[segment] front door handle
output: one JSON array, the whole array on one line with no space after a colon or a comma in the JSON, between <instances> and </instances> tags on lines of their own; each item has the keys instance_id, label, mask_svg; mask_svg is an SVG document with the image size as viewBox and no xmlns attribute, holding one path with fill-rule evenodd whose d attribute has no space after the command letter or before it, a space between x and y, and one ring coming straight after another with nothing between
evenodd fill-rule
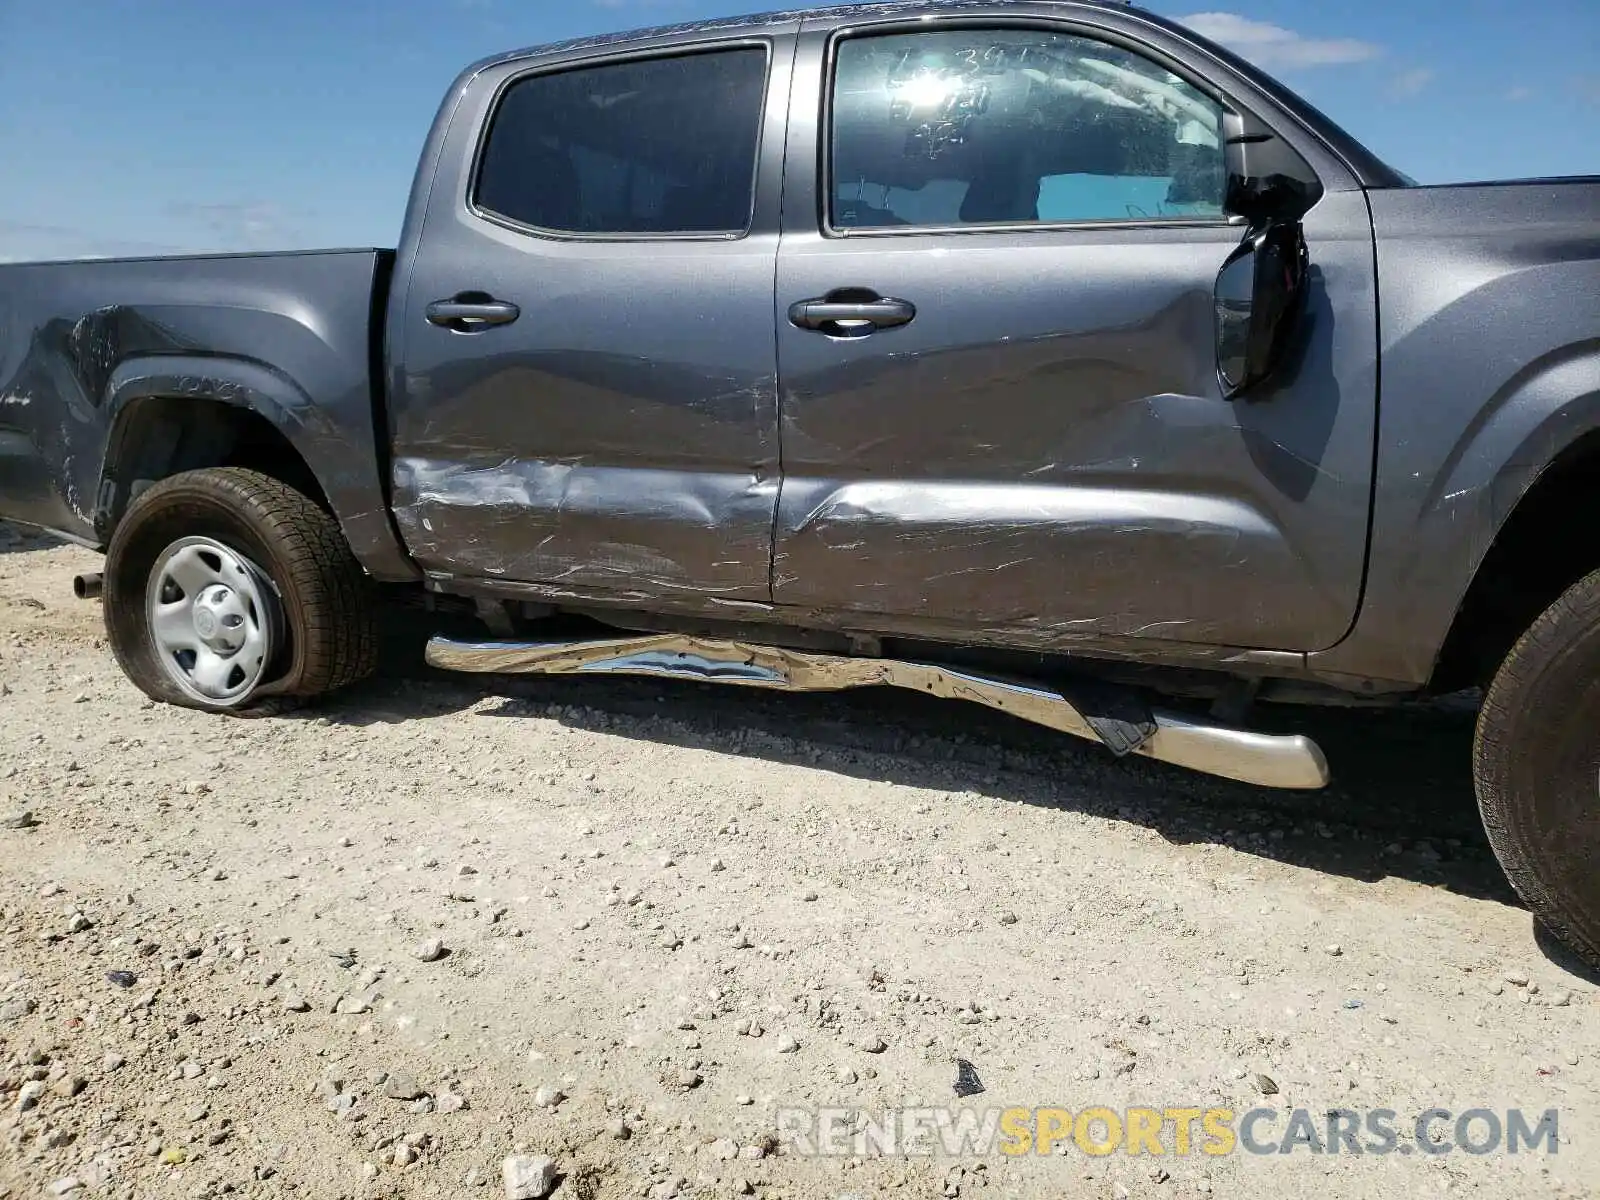
<instances>
[{"instance_id":1,"label":"front door handle","mask_svg":"<svg viewBox=\"0 0 1600 1200\"><path fill-rule=\"evenodd\" d=\"M514 322L520 315L520 309L516 304L491 298L479 293L463 293L449 299L437 300L427 305L425 315L429 323L458 332L475 332Z\"/></svg>"},{"instance_id":2,"label":"front door handle","mask_svg":"<svg viewBox=\"0 0 1600 1200\"><path fill-rule=\"evenodd\" d=\"M862 289L840 289L825 296L796 302L788 309L789 320L797 327L842 337L863 336L877 330L902 326L912 321L917 313L913 303L900 299L882 297Z\"/></svg>"}]
</instances>

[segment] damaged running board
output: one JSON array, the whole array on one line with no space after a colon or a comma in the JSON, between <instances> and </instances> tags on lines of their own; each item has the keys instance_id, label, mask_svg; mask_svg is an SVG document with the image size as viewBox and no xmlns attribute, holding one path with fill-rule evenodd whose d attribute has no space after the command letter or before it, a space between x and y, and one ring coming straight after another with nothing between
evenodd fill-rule
<instances>
[{"instance_id":1,"label":"damaged running board","mask_svg":"<svg viewBox=\"0 0 1600 1200\"><path fill-rule=\"evenodd\" d=\"M735 641L669 634L569 642L462 642L435 636L427 645L426 662L441 669L478 673L643 675L794 691L826 691L875 686L889 686L978 703L1071 735L1114 746L1120 739L1124 751L1257 786L1292 789L1317 789L1329 783L1329 770L1318 744L1303 735L1270 735L1207 724L1170 711L1150 710L1141 734L1130 740L1106 737L1106 723L1087 714L1064 694L1040 683L1017 681L930 664L877 658L831 655Z\"/></svg>"}]
</instances>

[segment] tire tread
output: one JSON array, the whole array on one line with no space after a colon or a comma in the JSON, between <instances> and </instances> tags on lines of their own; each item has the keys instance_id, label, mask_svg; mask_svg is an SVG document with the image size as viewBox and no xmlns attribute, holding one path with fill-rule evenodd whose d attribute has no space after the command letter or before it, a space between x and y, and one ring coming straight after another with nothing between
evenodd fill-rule
<instances>
[{"instance_id":1,"label":"tire tread","mask_svg":"<svg viewBox=\"0 0 1600 1200\"><path fill-rule=\"evenodd\" d=\"M1595 918L1595 897L1588 897L1588 907L1552 877L1555 863L1582 848L1552 843L1550 831L1540 829L1528 798L1529 780L1549 775L1546 748L1539 740L1543 707L1571 700L1570 679L1588 674L1585 664L1600 658L1600 570L1576 582L1533 622L1508 653L1484 696L1473 740L1473 770L1479 808L1491 846L1514 889L1538 919L1562 942L1593 964L1600 965L1600 923ZM1592 801L1600 806L1600 793Z\"/></svg>"},{"instance_id":2,"label":"tire tread","mask_svg":"<svg viewBox=\"0 0 1600 1200\"><path fill-rule=\"evenodd\" d=\"M149 694L169 693L175 689L147 687L143 665L113 627L111 605L128 603L131 597L113 593L111 581L121 581L115 565L122 551L143 525L188 502L220 504L251 527L257 536L270 543L287 577L281 583L286 608L294 607L298 675L289 694L264 696L232 712L242 715L265 715L356 682L372 673L377 664L378 638L370 585L334 518L302 493L273 477L245 467L216 467L185 472L153 484L130 505L108 548L107 616L113 647L124 670Z\"/></svg>"}]
</instances>

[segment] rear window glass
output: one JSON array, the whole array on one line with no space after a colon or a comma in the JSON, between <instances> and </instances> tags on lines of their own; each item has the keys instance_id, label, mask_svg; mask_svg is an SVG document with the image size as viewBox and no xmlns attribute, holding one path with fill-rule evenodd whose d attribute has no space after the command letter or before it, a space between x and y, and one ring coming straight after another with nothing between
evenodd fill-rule
<instances>
[{"instance_id":1,"label":"rear window glass","mask_svg":"<svg viewBox=\"0 0 1600 1200\"><path fill-rule=\"evenodd\" d=\"M478 208L532 228L572 234L646 235L672 233L743 233L749 228L768 58L760 46L615 63L527 77L509 87L492 121L475 189Z\"/></svg>"}]
</instances>

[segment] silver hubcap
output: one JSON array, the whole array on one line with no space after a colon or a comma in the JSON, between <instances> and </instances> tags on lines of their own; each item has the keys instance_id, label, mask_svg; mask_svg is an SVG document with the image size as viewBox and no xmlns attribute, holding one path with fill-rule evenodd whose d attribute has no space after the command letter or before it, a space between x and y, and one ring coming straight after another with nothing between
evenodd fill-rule
<instances>
[{"instance_id":1,"label":"silver hubcap","mask_svg":"<svg viewBox=\"0 0 1600 1200\"><path fill-rule=\"evenodd\" d=\"M158 557L151 573L148 594L148 621L157 654L172 680L189 695L206 703L224 706L243 699L256 687L271 660L279 617L276 599L262 571L246 558L218 542L204 537L187 537L174 542Z\"/></svg>"}]
</instances>

